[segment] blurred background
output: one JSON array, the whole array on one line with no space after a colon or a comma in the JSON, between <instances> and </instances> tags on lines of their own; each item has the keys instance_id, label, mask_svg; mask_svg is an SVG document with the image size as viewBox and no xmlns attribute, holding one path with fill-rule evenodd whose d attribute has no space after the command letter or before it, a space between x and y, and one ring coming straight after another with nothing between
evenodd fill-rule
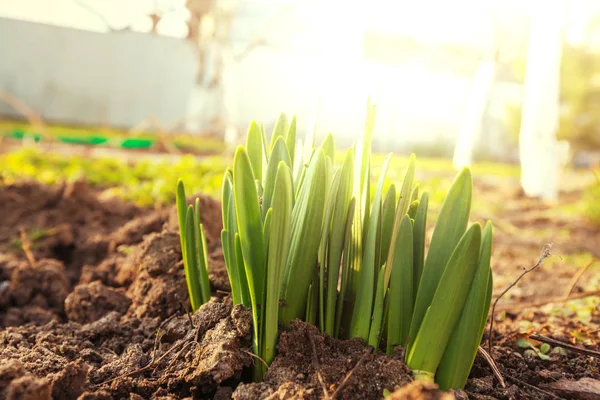
<instances>
[{"instance_id":1,"label":"blurred background","mask_svg":"<svg viewBox=\"0 0 600 400\"><path fill-rule=\"evenodd\" d=\"M359 3L329 0L0 0L0 130L3 153L22 149L23 145L49 146L64 156L81 153L107 156L135 158L145 155L225 155L243 136L250 120L264 121L268 132L281 112L297 116L299 137L316 126L317 140L334 131L338 147L348 147L361 131L368 97L378 106L374 150L453 160L450 169L485 161L517 165L526 194L556 201L562 167L592 168L600 158L600 2L592 0L559 0L551 3L535 0L374 1ZM9 179L7 160L3 179ZM593 184L593 173L583 180Z\"/></svg>"},{"instance_id":2,"label":"blurred background","mask_svg":"<svg viewBox=\"0 0 600 400\"><path fill-rule=\"evenodd\" d=\"M3 0L0 4L1 89L30 108L47 123L132 129L145 124L148 130L184 131L223 138L227 125L243 131L250 120L272 121L281 110L298 116L300 130L310 122L316 101L320 97L319 131L354 137L360 128L366 97L372 96L380 109L378 145L405 151L428 146L433 153L451 154L482 64L490 61L495 65L485 102L482 125L487 145L480 150L495 158L511 158L510 148L518 136L529 36L533 14L544 11L544 1L375 1L365 5L338 1L176 0ZM561 78L561 128L558 137L576 141L579 147L590 142L600 147L600 135L594 113L598 80L598 54L600 50L600 3L593 0L571 0L564 3ZM5 100L0 107L0 114L8 118L24 119L21 111Z\"/></svg>"}]
</instances>

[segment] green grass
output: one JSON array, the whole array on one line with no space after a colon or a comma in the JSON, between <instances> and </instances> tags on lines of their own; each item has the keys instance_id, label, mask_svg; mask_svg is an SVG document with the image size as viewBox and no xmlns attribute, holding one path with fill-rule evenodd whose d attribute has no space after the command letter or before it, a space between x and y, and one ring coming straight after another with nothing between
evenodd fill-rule
<instances>
[{"instance_id":1,"label":"green grass","mask_svg":"<svg viewBox=\"0 0 600 400\"><path fill-rule=\"evenodd\" d=\"M518 177L520 173L520 167L517 165L492 162L475 162L471 169L475 177L476 176ZM419 157L419 172L428 174L435 173L445 175L454 176L456 172L452 164L452 160L448 158L424 157ZM395 155L390 163L390 170L394 169L404 167L408 162L410 156L401 156ZM373 166L382 165L385 155L383 154L373 154L372 160ZM336 157L342 157L339 153Z\"/></svg>"},{"instance_id":2,"label":"green grass","mask_svg":"<svg viewBox=\"0 0 600 400\"><path fill-rule=\"evenodd\" d=\"M61 182L70 182L80 179L85 179L93 186L106 189L106 195L113 195L141 206L158 206L172 204L175 198L174 189L179 177L185 180L190 194L201 192L215 197L219 195L226 159L217 156L200 159L190 156L183 156L175 161L166 160L143 159L134 163L129 163L113 158L98 158L92 159L80 156L67 156L60 154L42 152L36 149L26 148L14 152L0 155L0 163L3 167L0 176L4 182L8 184L19 181L31 180L46 184L55 184Z\"/></svg>"},{"instance_id":3,"label":"green grass","mask_svg":"<svg viewBox=\"0 0 600 400\"><path fill-rule=\"evenodd\" d=\"M174 199L173 189L179 176L185 181L189 193L201 192L219 198L222 181L222 172L232 161L231 156L217 155L200 160L188 155L183 156L175 162L142 160L132 164L111 158L100 158L92 160L79 156L68 156L43 152L34 148L24 148L11 153L0 155L0 164L4 166L0 175L6 183L24 180L33 180L46 184L52 184L63 181L69 182L85 177L92 185L107 188L109 193L142 206L171 204ZM442 202L455 174L450 160L434 158L419 158L419 169L417 179L422 190L428 191L431 199L430 220L435 221L439 210L435 207ZM518 177L519 167L497 163L475 163L472 169L475 176ZM398 187L402 182L404 170L408 164L408 157L395 155L391 158L383 188L386 193L392 183ZM580 203L572 205L561 205L561 210L573 214L582 214L587 206L583 199ZM377 167L381 165L385 156L381 154L373 154L371 175L375 180L381 172ZM490 205L477 196L473 203L473 211L489 209ZM345 153L339 150L336 154L336 161L341 164ZM66 127L74 134L84 134L84 131ZM187 146L194 141L184 137L182 142ZM371 197L375 194L375 184L371 189Z\"/></svg>"}]
</instances>

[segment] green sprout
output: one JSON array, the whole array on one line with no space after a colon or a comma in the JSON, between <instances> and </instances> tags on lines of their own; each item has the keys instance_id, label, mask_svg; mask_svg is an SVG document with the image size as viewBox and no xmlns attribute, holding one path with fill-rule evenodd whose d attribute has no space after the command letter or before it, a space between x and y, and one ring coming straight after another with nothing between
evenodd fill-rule
<instances>
[{"instance_id":1,"label":"green sprout","mask_svg":"<svg viewBox=\"0 0 600 400\"><path fill-rule=\"evenodd\" d=\"M539 348L534 345L531 341L525 338L519 338L516 343L518 347L526 349L525 350L523 355L534 358L538 357L542 360L547 361L551 359L551 355L563 356L567 355L567 351L562 347L557 346L553 348L547 343L542 343Z\"/></svg>"},{"instance_id":2,"label":"green sprout","mask_svg":"<svg viewBox=\"0 0 600 400\"><path fill-rule=\"evenodd\" d=\"M417 378L437 382L442 389L462 388L466 382L486 325L491 297L492 279L490 264L493 227L489 221L482 230L478 222L468 227L472 192L472 173L466 168L459 173L445 198L427 254L424 250L429 194L420 192L415 179L415 156L411 155L399 191L393 183L384 191L391 154L384 160L374 192L371 197L371 146L376 108L369 103L363 134L347 152L340 167L334 164L335 147L333 135L328 135L320 146L314 146L314 132L309 132L300 152L296 150L296 120L280 114L269 143L263 127L254 122L250 124L245 145L236 149L232 168L225 170L222 191L223 230L221 235L223 252L231 284L233 303L251 307L253 316L253 351L269 365L274 359L279 331L297 317L318 326L322 331L336 338L360 338L377 350L383 347L390 354L398 345L406 348L406 362ZM198 224L190 205L187 218L183 219L185 205L178 202L182 234L199 234L186 223ZM254 378L261 380L266 366L257 363ZM194 238L187 237L182 243L182 248L193 249ZM195 266L207 266L191 259Z\"/></svg>"},{"instance_id":3,"label":"green sprout","mask_svg":"<svg viewBox=\"0 0 600 400\"><path fill-rule=\"evenodd\" d=\"M210 286L208 278L208 266L207 249L205 233L202 225L200 221L200 200L197 198L194 206L190 205L186 208L186 197L183 182L179 180L176 193L176 202L179 226L180 230L180 240L186 280L192 311L196 311L202 304L207 302L210 298Z\"/></svg>"},{"instance_id":4,"label":"green sprout","mask_svg":"<svg viewBox=\"0 0 600 400\"><path fill-rule=\"evenodd\" d=\"M27 237L31 243L31 248L33 249L39 246L39 241L52 235L54 231L47 229L39 229L35 228L27 236ZM15 250L19 250L23 248L23 243L20 236L16 235L11 239L10 244Z\"/></svg>"}]
</instances>

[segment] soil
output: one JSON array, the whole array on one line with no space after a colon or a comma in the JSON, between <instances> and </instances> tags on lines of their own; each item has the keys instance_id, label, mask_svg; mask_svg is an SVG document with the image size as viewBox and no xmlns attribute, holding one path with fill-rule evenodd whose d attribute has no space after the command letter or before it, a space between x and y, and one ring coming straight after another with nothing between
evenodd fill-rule
<instances>
[{"instance_id":1,"label":"soil","mask_svg":"<svg viewBox=\"0 0 600 400\"><path fill-rule=\"evenodd\" d=\"M410 372L398 356L391 357L380 352L373 354L372 348L366 348L361 340L337 340L322 333L314 326L296 319L281 336L278 346L279 353L267 372L262 383L240 384L233 394L234 399L241 400L272 398L284 398L291 396L307 399L317 399L334 396L339 399L379 398L385 389L392 391L412 381Z\"/></svg>"},{"instance_id":2,"label":"soil","mask_svg":"<svg viewBox=\"0 0 600 400\"><path fill-rule=\"evenodd\" d=\"M434 385L414 381L402 358L401 349L392 356L373 351L358 340L337 340L319 332L315 327L296 320L282 333L278 346L279 353L261 383L251 383L251 366L260 361L251 354L251 312L239 306L232 307L220 243L221 218L219 202L202 196L202 221L207 233L212 299L192 315L186 307L189 303L182 264L175 208L142 209L115 199L105 199L84 182L50 187L28 182L0 187L0 384L0 399L177 399L190 398L239 399L379 399L389 390L391 399L528 399L589 398L562 383L595 384L600 378L600 359L576 352L552 353L547 361L517 345L517 340L533 332L598 352L599 317L596 296L574 302L541 304L564 294L583 258L600 253L600 229L587 221L551 215L552 205L542 206L495 182L475 182L475 189L497 204L497 215L474 212L474 219L492 218L503 222L497 226L494 254L495 297L527 267L535 263L546 240L556 242L553 250L564 257L548 259L499 301L495 319L492 354L506 383L504 388L497 382L487 361L479 354L465 390L442 394ZM598 267L590 268L572 290L576 295L597 287ZM576 202L577 192L562 192L561 202Z\"/></svg>"}]
</instances>

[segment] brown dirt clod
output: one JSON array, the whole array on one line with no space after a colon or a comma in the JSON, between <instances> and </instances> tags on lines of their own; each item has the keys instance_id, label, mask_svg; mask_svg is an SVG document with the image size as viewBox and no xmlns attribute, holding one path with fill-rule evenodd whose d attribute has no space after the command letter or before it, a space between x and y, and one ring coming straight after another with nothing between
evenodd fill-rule
<instances>
[{"instance_id":1,"label":"brown dirt clod","mask_svg":"<svg viewBox=\"0 0 600 400\"><path fill-rule=\"evenodd\" d=\"M59 261L52 259L40 259L34 265L30 265L25 261L21 263L12 271L12 275L5 294L8 304L9 311L1 323L6 326L13 326L28 322L44 323L63 313L63 302L68 294L70 289L64 265Z\"/></svg>"},{"instance_id":2,"label":"brown dirt clod","mask_svg":"<svg viewBox=\"0 0 600 400\"><path fill-rule=\"evenodd\" d=\"M106 286L99 281L95 281L89 284L78 285L67 297L65 301L65 312L69 320L81 323L87 323L95 321L99 319L110 311L116 311L120 314L124 314L131 304L131 300L127 298L123 290L111 288Z\"/></svg>"},{"instance_id":3,"label":"brown dirt clod","mask_svg":"<svg viewBox=\"0 0 600 400\"><path fill-rule=\"evenodd\" d=\"M31 375L25 375L14 380L10 383L5 391L5 400L51 400L51 390L49 382L45 379L36 378Z\"/></svg>"},{"instance_id":4,"label":"brown dirt clod","mask_svg":"<svg viewBox=\"0 0 600 400\"><path fill-rule=\"evenodd\" d=\"M165 319L181 310L181 304L190 304L186 286L184 269L181 261L180 240L178 234L174 232L163 231L159 234L153 233L147 236L137 257L138 272L126 295L133 300L129 310L129 314L138 318L151 317L158 317Z\"/></svg>"},{"instance_id":5,"label":"brown dirt clod","mask_svg":"<svg viewBox=\"0 0 600 400\"><path fill-rule=\"evenodd\" d=\"M85 390L87 387L87 376L89 367L83 360L79 359L68 364L56 377L52 382L51 389L52 395L54 399L76 400Z\"/></svg>"}]
</instances>

